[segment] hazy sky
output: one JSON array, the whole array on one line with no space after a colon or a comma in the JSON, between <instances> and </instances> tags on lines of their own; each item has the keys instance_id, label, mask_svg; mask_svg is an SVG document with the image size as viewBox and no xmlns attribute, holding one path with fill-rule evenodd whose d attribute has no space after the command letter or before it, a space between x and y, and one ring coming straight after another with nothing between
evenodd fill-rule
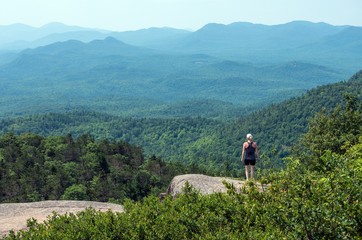
<instances>
[{"instance_id":1,"label":"hazy sky","mask_svg":"<svg viewBox=\"0 0 362 240\"><path fill-rule=\"evenodd\" d=\"M234 22L248 22L272 25L285 23L296 20L305 20L313 22L324 22L335 25L349 25L362 26L362 0L0 0L0 25L8 25L16 23L22 23L38 27L51 22L61 22L66 24L119 31L134 30L152 27L169 27L196 30L208 23L219 23L228 24Z\"/></svg>"}]
</instances>

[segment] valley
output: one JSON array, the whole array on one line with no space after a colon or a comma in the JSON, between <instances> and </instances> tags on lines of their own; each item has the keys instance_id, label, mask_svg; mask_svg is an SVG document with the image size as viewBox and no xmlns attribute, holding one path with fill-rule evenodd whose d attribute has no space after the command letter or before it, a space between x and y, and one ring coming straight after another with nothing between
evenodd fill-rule
<instances>
[{"instance_id":1,"label":"valley","mask_svg":"<svg viewBox=\"0 0 362 240\"><path fill-rule=\"evenodd\" d=\"M0 47L4 52L0 56L0 78L1 94L0 118L76 110L94 111L126 117L191 117L198 116L217 119L236 118L269 105L298 96L315 87L348 79L354 73L359 70L362 60L359 53L361 44L360 37L361 29L357 27L328 25L305 22L292 22L282 25L268 26L243 23L236 23L228 25L209 24L194 32L163 28L154 28L132 32L99 32L89 29L74 28L59 24L52 24L43 29L27 28L27 35L16 34L16 26L0 27L0 32L5 30L9 33L8 44L17 40L32 42L42 38L49 38L48 42L37 45L19 45L17 51L4 43ZM84 34L91 36L87 40L80 37ZM349 45L341 44L348 38Z\"/></svg>"}]
</instances>

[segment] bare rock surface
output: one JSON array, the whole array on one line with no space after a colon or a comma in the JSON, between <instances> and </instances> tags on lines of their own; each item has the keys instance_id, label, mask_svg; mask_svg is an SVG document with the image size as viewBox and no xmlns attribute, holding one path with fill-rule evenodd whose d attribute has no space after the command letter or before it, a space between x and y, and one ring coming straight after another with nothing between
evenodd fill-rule
<instances>
[{"instance_id":1,"label":"bare rock surface","mask_svg":"<svg viewBox=\"0 0 362 240\"><path fill-rule=\"evenodd\" d=\"M181 175L174 177L169 186L166 194L172 195L174 197L181 193L184 186L187 181L191 185L198 191L202 194L210 194L218 192L225 192L228 190L223 183L223 181L233 184L236 189L241 188L245 183L245 181L222 177L213 177L201 174L184 174L186 175Z\"/></svg>"},{"instance_id":2,"label":"bare rock surface","mask_svg":"<svg viewBox=\"0 0 362 240\"><path fill-rule=\"evenodd\" d=\"M16 231L26 229L26 224L28 219L32 218L37 219L39 223L40 223L47 219L47 217L55 212L59 214L72 213L76 213L84 210L87 208L92 208L96 210L102 211L106 211L111 210L117 212L123 212L123 206L117 204L107 203L88 201L40 201L42 202L20 203L6 203L0 204L0 237L8 233L12 229Z\"/></svg>"}]
</instances>

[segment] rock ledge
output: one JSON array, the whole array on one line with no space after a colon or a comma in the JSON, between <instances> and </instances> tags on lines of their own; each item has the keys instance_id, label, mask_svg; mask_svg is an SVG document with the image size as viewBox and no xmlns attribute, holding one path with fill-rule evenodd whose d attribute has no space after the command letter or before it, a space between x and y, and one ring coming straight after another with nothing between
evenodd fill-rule
<instances>
[{"instance_id":1,"label":"rock ledge","mask_svg":"<svg viewBox=\"0 0 362 240\"><path fill-rule=\"evenodd\" d=\"M96 210L105 211L110 210L119 212L123 212L123 206L118 204L106 203L90 201L40 201L42 202L20 203L6 203L0 204L0 239L2 235L9 233L8 232L12 229L16 231L26 229L26 224L28 219L32 218L37 219L39 223L47 219L47 216L52 215L54 211L59 214L72 213L76 213L84 210L87 208L92 208Z\"/></svg>"},{"instance_id":2,"label":"rock ledge","mask_svg":"<svg viewBox=\"0 0 362 240\"><path fill-rule=\"evenodd\" d=\"M227 191L227 189L223 183L223 181L233 184L236 189L241 188L245 183L245 181L222 177L213 177L200 174L184 174L186 175L181 175L174 177L169 186L167 191L167 195L171 195L174 197L181 193L184 186L187 181L191 185L198 191L202 194L210 194L218 192L222 192L222 193Z\"/></svg>"}]
</instances>

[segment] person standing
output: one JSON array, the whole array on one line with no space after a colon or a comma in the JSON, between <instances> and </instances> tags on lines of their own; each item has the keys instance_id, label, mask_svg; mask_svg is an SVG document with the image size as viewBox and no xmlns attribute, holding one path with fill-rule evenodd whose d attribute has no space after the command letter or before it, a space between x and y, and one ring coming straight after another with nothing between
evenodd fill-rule
<instances>
[{"instance_id":1,"label":"person standing","mask_svg":"<svg viewBox=\"0 0 362 240\"><path fill-rule=\"evenodd\" d=\"M246 180L249 180L249 170L250 172L250 178L254 178L254 176L256 160L259 159L259 155L257 143L253 141L253 137L250 133L246 135L246 142L244 142L242 148L241 161L244 162L245 166L245 170Z\"/></svg>"}]
</instances>

